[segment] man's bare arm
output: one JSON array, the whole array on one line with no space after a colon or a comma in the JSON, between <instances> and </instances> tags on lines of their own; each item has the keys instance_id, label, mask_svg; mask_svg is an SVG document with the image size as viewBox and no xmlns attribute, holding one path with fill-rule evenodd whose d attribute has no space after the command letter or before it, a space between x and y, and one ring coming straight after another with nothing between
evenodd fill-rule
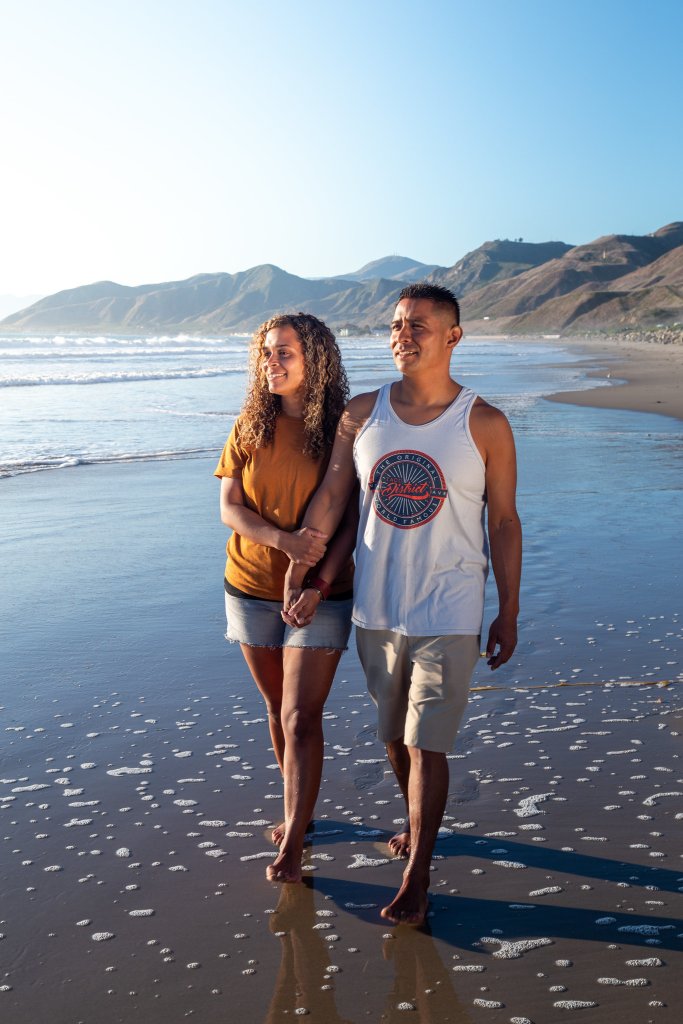
<instances>
[{"instance_id":1,"label":"man's bare arm","mask_svg":"<svg viewBox=\"0 0 683 1024\"><path fill-rule=\"evenodd\" d=\"M330 585L335 581L347 563L355 548L359 518L358 499L358 487L356 483L335 536L329 542L324 558L311 573ZM289 585L290 577L288 573L285 582L282 616L287 623L293 626L300 626L312 620L322 597L321 592L315 589L291 589Z\"/></svg>"},{"instance_id":2,"label":"man's bare arm","mask_svg":"<svg viewBox=\"0 0 683 1024\"><path fill-rule=\"evenodd\" d=\"M499 410L482 403L474 408L471 423L472 433L479 449L485 457L488 531L491 559L499 600L499 610L490 627L486 651L491 669L495 669L509 660L516 647L522 555L522 529L516 507L516 459L513 435L507 420Z\"/></svg>"},{"instance_id":3,"label":"man's bare arm","mask_svg":"<svg viewBox=\"0 0 683 1024\"><path fill-rule=\"evenodd\" d=\"M320 532L327 537L333 536L342 518L356 483L356 475L353 460L353 446L356 436L370 414L375 403L377 392L358 395L348 403L338 425L335 440L326 475L308 507L301 527ZM299 588L306 573L305 566L292 564L287 574L286 587L293 589Z\"/></svg>"}]
</instances>

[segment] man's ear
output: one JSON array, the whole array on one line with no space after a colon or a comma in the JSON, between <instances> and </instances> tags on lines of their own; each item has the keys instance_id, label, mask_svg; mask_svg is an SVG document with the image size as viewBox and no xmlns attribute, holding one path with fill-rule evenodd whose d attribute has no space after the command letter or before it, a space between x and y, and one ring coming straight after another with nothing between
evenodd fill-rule
<instances>
[{"instance_id":1,"label":"man's ear","mask_svg":"<svg viewBox=\"0 0 683 1024\"><path fill-rule=\"evenodd\" d=\"M449 338L448 343L449 348L454 349L460 341L463 335L463 329L458 325L454 325L450 330Z\"/></svg>"}]
</instances>

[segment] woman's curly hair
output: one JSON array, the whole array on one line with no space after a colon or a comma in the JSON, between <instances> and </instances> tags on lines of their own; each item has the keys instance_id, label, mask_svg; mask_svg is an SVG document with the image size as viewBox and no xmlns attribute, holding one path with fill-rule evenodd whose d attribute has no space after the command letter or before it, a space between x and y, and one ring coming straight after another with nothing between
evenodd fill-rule
<instances>
[{"instance_id":1,"label":"woman's curly hair","mask_svg":"<svg viewBox=\"0 0 683 1024\"><path fill-rule=\"evenodd\" d=\"M241 439L244 444L258 448L266 447L272 443L277 418L281 411L281 398L271 393L268 388L263 350L267 333L272 329L289 325L294 329L302 345L304 360L304 424L305 434L304 453L314 459L319 458L331 448L338 422L349 395L348 381L334 335L323 322L311 314L300 312L295 314L280 314L266 321L255 331L249 350L249 381L246 399L241 412Z\"/></svg>"}]
</instances>

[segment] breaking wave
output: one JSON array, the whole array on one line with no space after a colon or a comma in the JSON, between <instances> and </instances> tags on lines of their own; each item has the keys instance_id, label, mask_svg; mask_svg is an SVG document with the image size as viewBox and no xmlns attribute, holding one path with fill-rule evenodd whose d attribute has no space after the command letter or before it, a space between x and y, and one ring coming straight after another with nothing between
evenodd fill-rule
<instances>
[{"instance_id":1,"label":"breaking wave","mask_svg":"<svg viewBox=\"0 0 683 1024\"><path fill-rule=\"evenodd\" d=\"M73 468L79 466L190 459L220 453L220 448L210 447L208 448L192 448L173 450L162 450L133 453L123 453L83 455L79 456L59 455L39 457L33 460L11 460L0 463L0 479L19 475L57 469Z\"/></svg>"},{"instance_id":2,"label":"breaking wave","mask_svg":"<svg viewBox=\"0 0 683 1024\"><path fill-rule=\"evenodd\" d=\"M75 374L42 374L15 376L5 376L0 379L0 387L35 387L47 385L86 385L143 381L202 378L233 375L238 374L243 375L246 371L246 366L190 368L186 369L164 369L144 371L98 372Z\"/></svg>"}]
</instances>

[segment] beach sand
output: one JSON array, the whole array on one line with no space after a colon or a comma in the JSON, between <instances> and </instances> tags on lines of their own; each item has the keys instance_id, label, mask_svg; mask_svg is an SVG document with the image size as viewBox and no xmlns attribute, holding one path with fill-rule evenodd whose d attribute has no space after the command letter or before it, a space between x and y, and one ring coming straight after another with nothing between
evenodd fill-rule
<instances>
[{"instance_id":1,"label":"beach sand","mask_svg":"<svg viewBox=\"0 0 683 1024\"><path fill-rule=\"evenodd\" d=\"M326 1023L418 1019L436 1024L496 1021L553 1024L569 1017L597 1024L677 1021L683 1001L682 839L683 804L680 576L671 559L678 539L675 517L664 514L681 485L673 456L678 427L657 433L661 420L602 410L549 409L551 428L538 435L521 419L519 434L525 461L522 494L529 550L519 651L496 675L479 665L467 715L453 756L448 810L433 862L431 910L426 931L390 926L378 915L398 887L403 864L390 858L386 842L402 815L401 801L375 733L375 718L355 652L345 654L325 713L326 761L303 885L281 887L264 879L273 852L268 827L280 819L282 786L268 743L265 713L237 649L224 642L221 580L224 542L211 459L81 468L2 481L0 529L7 585L0 596L2 665L0 803L3 825L0 1008L12 1024L76 1024L277 1021L300 1015ZM585 446L579 470L561 465L562 427L578 430Z\"/></svg>"},{"instance_id":2,"label":"beach sand","mask_svg":"<svg viewBox=\"0 0 683 1024\"><path fill-rule=\"evenodd\" d=\"M239 662L231 664L229 693L196 686L159 712L152 693L102 694L84 721L65 731L50 709L10 742L32 752L16 757L17 775L4 781L5 894L3 900L3 1008L11 1021L181 1021L191 1014L200 1021L276 1020L303 1010L319 1021L395 1020L412 1007L424 1021L560 1020L565 999L581 1003L583 1019L597 1022L675 1020L683 998L680 831L680 698L676 691L658 687L571 687L476 692L451 765L452 781L446 816L434 859L429 927L425 933L389 926L378 916L399 882L402 865L389 856L386 842L402 809L379 744L355 657L348 655L326 713L327 755L314 835L305 855L306 885L281 887L265 881L264 870L273 853L267 826L279 817L281 785L266 748L263 712Z\"/></svg>"},{"instance_id":3,"label":"beach sand","mask_svg":"<svg viewBox=\"0 0 683 1024\"><path fill-rule=\"evenodd\" d=\"M637 344L617 337L594 340L582 338L561 340L571 349L584 352L586 357L583 363L588 376L612 382L610 387L601 386L588 390L568 392L548 396L552 401L599 408L629 410L654 413L683 419L683 344L661 344L654 342Z\"/></svg>"}]
</instances>

